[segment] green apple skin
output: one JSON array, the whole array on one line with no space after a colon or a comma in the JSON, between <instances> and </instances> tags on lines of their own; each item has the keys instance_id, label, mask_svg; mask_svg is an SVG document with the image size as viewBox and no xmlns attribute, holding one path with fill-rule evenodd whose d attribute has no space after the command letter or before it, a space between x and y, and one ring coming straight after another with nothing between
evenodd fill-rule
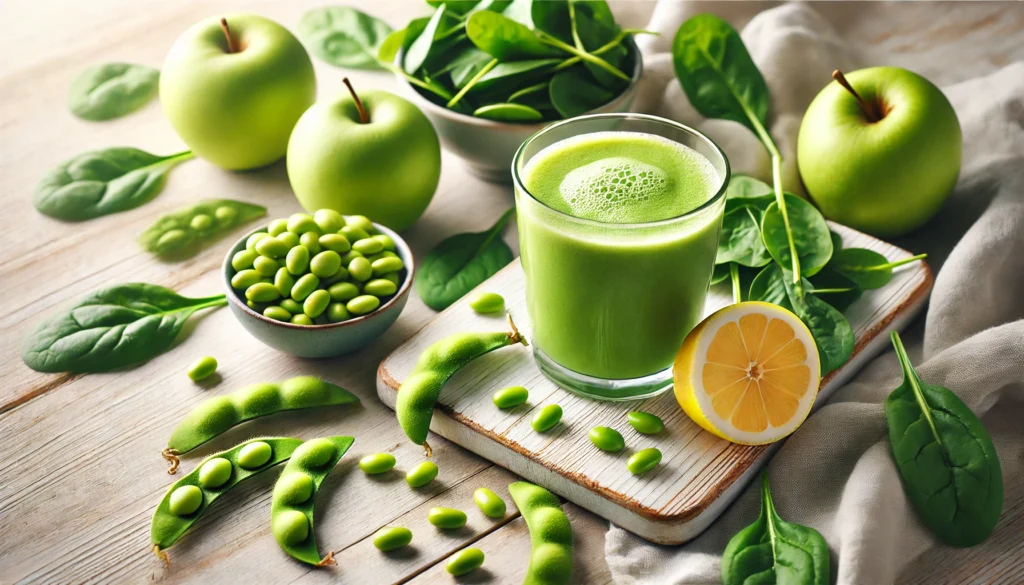
<instances>
[{"instance_id":1,"label":"green apple skin","mask_svg":"<svg viewBox=\"0 0 1024 585\"><path fill-rule=\"evenodd\" d=\"M807 109L798 134L797 158L800 174L809 196L827 218L879 237L897 237L922 226L937 213L954 188L960 172L962 151L962 135L957 116L945 95L927 79L904 69L892 67L873 67L846 74L847 81L867 103L880 105L885 114L881 121L871 122L854 96L834 81L819 93Z\"/></svg>"},{"instance_id":2,"label":"green apple skin","mask_svg":"<svg viewBox=\"0 0 1024 585\"><path fill-rule=\"evenodd\" d=\"M165 114L180 137L195 154L225 169L242 170L266 166L284 156L291 131L302 113L316 101L316 83L313 67L305 48L289 31L273 21L250 13L225 16L239 51L231 54L218 16L197 23L180 36L167 54L160 77L160 98Z\"/></svg>"},{"instance_id":3,"label":"green apple skin","mask_svg":"<svg viewBox=\"0 0 1024 585\"><path fill-rule=\"evenodd\" d=\"M327 207L345 215L363 215L396 231L405 230L420 217L432 199L440 177L440 146L436 132L426 116L412 103L391 93L371 90L358 93L369 116L369 123L362 123L354 100L347 95L333 101L321 102L308 109L298 121L289 141L286 161L289 180L299 202L308 212Z\"/></svg>"}]
</instances>

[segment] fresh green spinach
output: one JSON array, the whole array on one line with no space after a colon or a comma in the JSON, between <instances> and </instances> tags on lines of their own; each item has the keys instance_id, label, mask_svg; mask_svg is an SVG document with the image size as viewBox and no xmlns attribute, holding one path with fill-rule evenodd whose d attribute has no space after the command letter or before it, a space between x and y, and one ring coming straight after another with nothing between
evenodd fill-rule
<instances>
[{"instance_id":1,"label":"fresh green spinach","mask_svg":"<svg viewBox=\"0 0 1024 585\"><path fill-rule=\"evenodd\" d=\"M205 243L209 243L222 236L231 229L265 215L267 211L265 207L240 201L225 199L214 199L201 201L165 215L160 218L139 237L140 245L149 252L166 257L186 258L195 254Z\"/></svg>"},{"instance_id":2,"label":"fresh green spinach","mask_svg":"<svg viewBox=\"0 0 1024 585\"><path fill-rule=\"evenodd\" d=\"M336 66L358 69L379 69L378 53L386 38L392 33L392 29L383 21L360 11L347 6L326 6L310 10L301 17L297 26L297 35L315 56L328 63Z\"/></svg>"},{"instance_id":3,"label":"fresh green spinach","mask_svg":"<svg viewBox=\"0 0 1024 585\"><path fill-rule=\"evenodd\" d=\"M772 186L748 175L740 174L733 174L726 189L726 195L727 199L758 199L766 197L774 197Z\"/></svg>"},{"instance_id":4,"label":"fresh green spinach","mask_svg":"<svg viewBox=\"0 0 1024 585\"><path fill-rule=\"evenodd\" d=\"M798 287L784 269L778 267L784 276L783 280L789 303L789 309L803 321L813 335L818 350L822 376L842 367L852 355L855 345L855 338L849 322L841 312L825 301L812 294L804 294L805 289L811 287L806 279L802 280L802 286Z\"/></svg>"},{"instance_id":5,"label":"fresh green spinach","mask_svg":"<svg viewBox=\"0 0 1024 585\"><path fill-rule=\"evenodd\" d=\"M822 269L829 261L833 252L831 236L828 226L820 212L807 201L794 195L786 194L785 199L788 212L788 225L777 202L772 203L765 212L761 224L764 242L770 254L781 266L786 267L796 264L791 257L790 241L794 243L804 277L813 275Z\"/></svg>"},{"instance_id":6,"label":"fresh green spinach","mask_svg":"<svg viewBox=\"0 0 1024 585\"><path fill-rule=\"evenodd\" d=\"M1003 503L1004 489L1001 466L991 438L981 421L954 393L944 387L923 382L913 367L898 334L894 331L891 336L904 377L902 384L892 392L885 402L885 413L893 455L901 475L906 493L923 521L940 539L951 546L968 547L981 543L991 534L998 522Z\"/></svg>"},{"instance_id":7,"label":"fresh green spinach","mask_svg":"<svg viewBox=\"0 0 1024 585\"><path fill-rule=\"evenodd\" d=\"M437 311L443 310L512 261L513 253L501 237L501 232L514 210L510 209L490 228L483 232L458 234L445 239L426 255L416 274L414 282L416 290L426 305Z\"/></svg>"},{"instance_id":8,"label":"fresh green spinach","mask_svg":"<svg viewBox=\"0 0 1024 585\"><path fill-rule=\"evenodd\" d=\"M64 372L79 373L108 371L143 363L165 351L171 346L188 318L198 310L226 305L225 295L202 298L187 298L161 286L142 283L129 283L103 288L80 299L71 306L44 320L26 340L22 350L22 358L28 367L41 372Z\"/></svg>"},{"instance_id":9,"label":"fresh green spinach","mask_svg":"<svg viewBox=\"0 0 1024 585\"><path fill-rule=\"evenodd\" d=\"M830 578L830 559L828 545L822 535L813 528L785 521L777 514L770 491L767 472L762 474L761 491L761 511L756 521L739 532L729 541L722 558L721 574L724 585L784 584L791 585L828 585Z\"/></svg>"},{"instance_id":10,"label":"fresh green spinach","mask_svg":"<svg viewBox=\"0 0 1024 585\"><path fill-rule=\"evenodd\" d=\"M863 289L858 284L832 269L830 264L812 277L808 279L812 288L811 292L816 295L828 294L824 300L841 312L846 310L855 302L863 296Z\"/></svg>"},{"instance_id":11,"label":"fresh green spinach","mask_svg":"<svg viewBox=\"0 0 1024 585\"><path fill-rule=\"evenodd\" d=\"M585 67L578 65L555 74L549 85L549 98L552 105L564 119L579 116L598 107L612 100L615 94L597 83Z\"/></svg>"},{"instance_id":12,"label":"fresh green spinach","mask_svg":"<svg viewBox=\"0 0 1024 585\"><path fill-rule=\"evenodd\" d=\"M771 262L772 258L765 246L761 231L759 218L760 212L750 205L726 213L723 218L723 225L716 257L716 264L728 263L732 262L749 267L761 267Z\"/></svg>"},{"instance_id":13,"label":"fresh green spinach","mask_svg":"<svg viewBox=\"0 0 1024 585\"><path fill-rule=\"evenodd\" d=\"M159 70L146 66L127 63L108 63L90 67L83 71L74 79L69 88L68 101L69 109L80 118L92 121L104 121L120 117L140 109L157 95L159 80Z\"/></svg>"},{"instance_id":14,"label":"fresh green spinach","mask_svg":"<svg viewBox=\"0 0 1024 585\"><path fill-rule=\"evenodd\" d=\"M508 61L556 57L562 54L560 50L542 41L540 36L528 27L498 13L489 11L480 11L471 15L466 23L466 32L470 40L477 48L502 61Z\"/></svg>"},{"instance_id":15,"label":"fresh green spinach","mask_svg":"<svg viewBox=\"0 0 1024 585\"><path fill-rule=\"evenodd\" d=\"M194 156L188 151L166 156L158 156L132 147L115 147L81 154L63 163L47 173L35 189L34 202L36 209L49 216L68 221L81 221L135 208L153 198L163 187L168 171L177 164Z\"/></svg>"},{"instance_id":16,"label":"fresh green spinach","mask_svg":"<svg viewBox=\"0 0 1024 585\"><path fill-rule=\"evenodd\" d=\"M482 118L505 122L537 122L543 120L543 114L539 111L527 105L517 104L501 103L479 107L473 113L474 116Z\"/></svg>"},{"instance_id":17,"label":"fresh green spinach","mask_svg":"<svg viewBox=\"0 0 1024 585\"><path fill-rule=\"evenodd\" d=\"M859 288L866 290L881 288L891 281L894 268L926 258L927 254L922 254L892 262L882 255L874 251L862 248L848 248L837 251L828 266L836 272L856 283Z\"/></svg>"},{"instance_id":18,"label":"fresh green spinach","mask_svg":"<svg viewBox=\"0 0 1024 585\"><path fill-rule=\"evenodd\" d=\"M441 4L426 23L422 31L412 39L404 54L403 66L406 73L414 76L424 66L431 52L438 50L434 45L440 34L447 22L446 17L447 5Z\"/></svg>"}]
</instances>

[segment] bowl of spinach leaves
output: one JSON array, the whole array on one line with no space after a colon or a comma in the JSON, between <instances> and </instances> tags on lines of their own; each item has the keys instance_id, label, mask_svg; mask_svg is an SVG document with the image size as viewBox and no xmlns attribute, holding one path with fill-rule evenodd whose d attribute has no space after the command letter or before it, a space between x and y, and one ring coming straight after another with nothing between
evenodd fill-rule
<instances>
[{"instance_id":1,"label":"bowl of spinach leaves","mask_svg":"<svg viewBox=\"0 0 1024 585\"><path fill-rule=\"evenodd\" d=\"M473 173L490 181L510 181L510 163L521 142L550 122L590 113L630 111L643 62L632 36L640 30L621 29L604 1L483 1L439 3L431 16L412 20L405 28L391 33L380 48L379 60L389 62L406 96L424 111L435 127L445 148L465 159Z\"/></svg>"}]
</instances>

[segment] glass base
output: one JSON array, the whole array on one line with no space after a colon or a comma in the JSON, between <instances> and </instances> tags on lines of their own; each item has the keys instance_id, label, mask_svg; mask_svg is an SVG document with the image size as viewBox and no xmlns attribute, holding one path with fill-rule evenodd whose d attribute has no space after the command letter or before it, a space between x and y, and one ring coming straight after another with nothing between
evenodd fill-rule
<instances>
[{"instance_id":1,"label":"glass base","mask_svg":"<svg viewBox=\"0 0 1024 585\"><path fill-rule=\"evenodd\" d=\"M534 356L541 372L560 387L586 398L609 401L624 401L649 398L660 394L673 386L673 374L671 366L662 371L647 376L630 379L605 379L587 376L561 366L534 345Z\"/></svg>"}]
</instances>

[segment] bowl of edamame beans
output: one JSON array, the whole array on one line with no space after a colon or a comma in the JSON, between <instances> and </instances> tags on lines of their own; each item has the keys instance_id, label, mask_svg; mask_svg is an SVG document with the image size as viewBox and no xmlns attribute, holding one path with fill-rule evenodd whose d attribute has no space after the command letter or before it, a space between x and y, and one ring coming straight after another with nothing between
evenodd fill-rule
<instances>
[{"instance_id":1,"label":"bowl of edamame beans","mask_svg":"<svg viewBox=\"0 0 1024 585\"><path fill-rule=\"evenodd\" d=\"M393 231L362 216L344 216L332 210L322 209L313 214L299 213L272 221L239 239L228 253L223 264L223 275L231 312L247 331L266 345L295 356L316 358L336 356L357 350L378 337L397 320L408 299L413 273L413 256L406 243Z\"/></svg>"}]
</instances>

